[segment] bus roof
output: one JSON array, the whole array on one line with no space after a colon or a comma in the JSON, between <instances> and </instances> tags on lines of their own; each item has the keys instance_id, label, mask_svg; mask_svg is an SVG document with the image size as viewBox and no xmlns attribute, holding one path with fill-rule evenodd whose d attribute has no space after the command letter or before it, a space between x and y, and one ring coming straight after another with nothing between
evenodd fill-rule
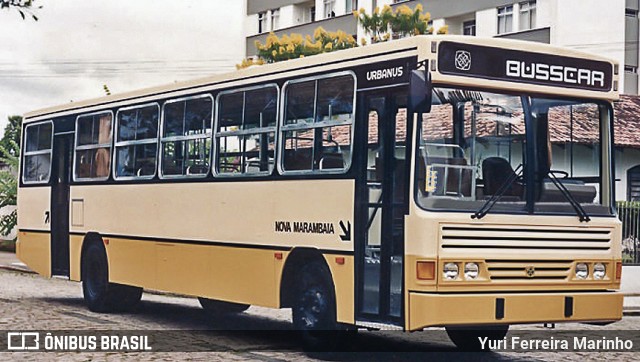
<instances>
[{"instance_id":1,"label":"bus roof","mask_svg":"<svg viewBox=\"0 0 640 362\"><path fill-rule=\"evenodd\" d=\"M525 83L527 92L545 94L558 94L571 97L618 100L619 66L615 61L592 54L545 44L516 40L446 35L425 35L396 40L271 64L250 67L246 69L185 81L50 107L26 113L24 123L55 117L117 107L132 104L232 87L244 86L255 83L304 76L319 72L336 71L376 61L382 61L411 56L417 57L418 61L428 60L429 68L434 83L456 86L469 86L508 91L521 92ZM496 66L496 61L506 61L506 67ZM603 77L598 72L606 73Z\"/></svg>"}]
</instances>

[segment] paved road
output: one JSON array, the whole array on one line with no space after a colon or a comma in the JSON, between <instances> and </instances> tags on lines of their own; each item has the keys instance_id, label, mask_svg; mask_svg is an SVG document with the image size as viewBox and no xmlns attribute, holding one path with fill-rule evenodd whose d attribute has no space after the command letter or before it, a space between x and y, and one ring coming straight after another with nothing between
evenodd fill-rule
<instances>
[{"instance_id":1,"label":"paved road","mask_svg":"<svg viewBox=\"0 0 640 362\"><path fill-rule=\"evenodd\" d=\"M246 312L239 315L222 318L213 318L206 315L195 299L164 295L144 294L141 308L133 314L99 314L88 311L83 304L80 284L59 279L47 280L35 275L0 270L0 330L170 330L176 340L184 337L190 331L206 334L209 329L235 330L265 329L275 331L287 331L290 327L290 311L252 307ZM347 352L328 354L305 354L293 342L280 340L278 332L270 335L245 335L233 332L217 331L215 335L215 352L168 352L104 353L96 352L66 353L62 352L18 353L0 352L0 360L28 360L35 361L59 359L73 361L129 359L139 361L204 360L213 361L282 361L315 360L347 361L454 360L572 360L596 359L640 360L640 353L619 352L599 353L570 353L520 352L471 354L458 352L453 345L443 334L384 332L371 332L359 333L356 340L365 349L390 352ZM603 329L628 330L640 329L640 317L627 316L621 321ZM561 327L571 329L599 329L604 328L570 323ZM542 329L541 326L531 326L526 329ZM396 352L392 351L416 351L412 352Z\"/></svg>"}]
</instances>

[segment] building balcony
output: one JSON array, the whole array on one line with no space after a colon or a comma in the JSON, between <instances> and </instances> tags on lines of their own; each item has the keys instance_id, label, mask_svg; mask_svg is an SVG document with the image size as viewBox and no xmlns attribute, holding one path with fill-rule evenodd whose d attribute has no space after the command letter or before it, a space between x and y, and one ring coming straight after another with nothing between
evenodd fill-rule
<instances>
[{"instance_id":1,"label":"building balcony","mask_svg":"<svg viewBox=\"0 0 640 362\"><path fill-rule=\"evenodd\" d=\"M293 5L304 3L310 0L247 0L247 15L252 15L268 11L266 10L277 9L284 6Z\"/></svg>"},{"instance_id":2,"label":"building balcony","mask_svg":"<svg viewBox=\"0 0 640 362\"><path fill-rule=\"evenodd\" d=\"M285 34L297 33L304 36L309 35L313 36L313 34L316 28L321 26L327 31L333 32L341 30L348 34L355 35L357 34L357 27L358 23L356 18L351 14L345 14L347 15L338 16L307 23L301 24L286 28L276 30L274 33L279 37ZM257 54L257 50L255 46L255 40L259 41L264 44L269 33L269 32L259 34L246 37L246 53L247 57L253 56Z\"/></svg>"},{"instance_id":3,"label":"building balcony","mask_svg":"<svg viewBox=\"0 0 640 362\"><path fill-rule=\"evenodd\" d=\"M464 14L505 5L506 4L516 3L521 0L459 0L455 1L447 0L413 0L409 1L402 1L391 5L394 9L398 6L406 5L412 9L415 8L417 4L422 4L424 12L429 12L432 19L446 18L459 16Z\"/></svg>"},{"instance_id":4,"label":"building balcony","mask_svg":"<svg viewBox=\"0 0 640 362\"><path fill-rule=\"evenodd\" d=\"M499 34L494 37L498 38L513 39L543 43L550 44L550 31L551 33L550 27L545 27L543 28L539 28L507 33L503 34Z\"/></svg>"}]
</instances>

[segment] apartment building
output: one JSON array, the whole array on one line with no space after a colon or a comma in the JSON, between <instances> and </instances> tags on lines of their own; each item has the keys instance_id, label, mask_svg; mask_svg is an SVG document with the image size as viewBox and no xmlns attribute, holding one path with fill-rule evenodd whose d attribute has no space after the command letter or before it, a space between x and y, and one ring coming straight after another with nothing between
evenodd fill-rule
<instances>
[{"instance_id":1,"label":"apartment building","mask_svg":"<svg viewBox=\"0 0 640 362\"><path fill-rule=\"evenodd\" d=\"M435 30L447 24L450 34L510 38L547 43L586 51L616 59L624 66L624 77L621 81L621 90L627 94L639 94L638 68L639 64L639 20L640 0L451 0L248 0L245 27L247 56L255 55L255 40L264 41L268 33L272 31L279 35L292 33L311 34L316 27L320 26L329 31L342 30L359 38L367 37L352 14L353 10L363 8L369 13L376 7L406 5L413 8L420 3L426 11L431 13Z\"/></svg>"}]
</instances>

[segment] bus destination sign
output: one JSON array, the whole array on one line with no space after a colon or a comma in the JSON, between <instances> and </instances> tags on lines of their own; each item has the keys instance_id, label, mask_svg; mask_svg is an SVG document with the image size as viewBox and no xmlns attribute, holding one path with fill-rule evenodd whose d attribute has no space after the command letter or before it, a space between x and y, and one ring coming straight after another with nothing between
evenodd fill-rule
<instances>
[{"instance_id":1,"label":"bus destination sign","mask_svg":"<svg viewBox=\"0 0 640 362\"><path fill-rule=\"evenodd\" d=\"M538 53L443 41L439 44L438 70L443 74L450 75L476 77L495 80L515 82L549 86L558 86L595 91L610 91L612 87L613 70L612 64L607 62Z\"/></svg>"}]
</instances>

